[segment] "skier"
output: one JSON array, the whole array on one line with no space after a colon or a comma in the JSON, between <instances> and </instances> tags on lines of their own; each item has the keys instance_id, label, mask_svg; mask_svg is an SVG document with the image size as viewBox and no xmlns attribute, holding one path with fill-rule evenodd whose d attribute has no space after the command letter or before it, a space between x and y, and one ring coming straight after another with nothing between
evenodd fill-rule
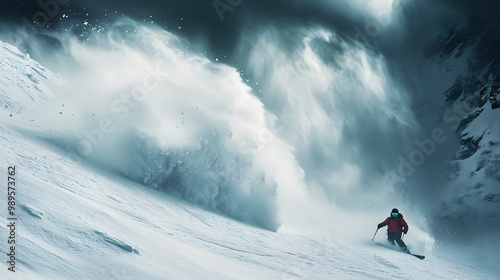
<instances>
[{"instance_id":1,"label":"skier","mask_svg":"<svg viewBox=\"0 0 500 280\"><path fill-rule=\"evenodd\" d=\"M399 213L398 209L394 208L391 212L391 216L384 221L378 225L378 229L387 225L389 226L387 231L388 237L388 241L394 246L396 241L405 253L409 253L406 244L402 241L401 236L402 238L402 233L407 234L408 230L408 226L401 213Z\"/></svg>"}]
</instances>

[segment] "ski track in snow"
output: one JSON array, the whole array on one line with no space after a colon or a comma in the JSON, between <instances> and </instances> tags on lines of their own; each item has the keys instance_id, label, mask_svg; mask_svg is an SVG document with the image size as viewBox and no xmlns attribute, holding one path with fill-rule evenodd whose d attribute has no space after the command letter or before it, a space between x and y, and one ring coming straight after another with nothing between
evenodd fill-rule
<instances>
[{"instance_id":1,"label":"ski track in snow","mask_svg":"<svg viewBox=\"0 0 500 280\"><path fill-rule=\"evenodd\" d=\"M430 255L423 261L369 241L338 235L323 237L305 236L284 232L267 231L212 213L156 190L150 189L78 160L66 151L38 137L28 129L13 126L30 117L21 114L23 109L43 100L51 100L50 88L64 84L62 80L3 42L0 64L1 79L0 98L2 118L0 125L0 153L2 157L2 178L5 183L8 165L16 165L17 199L17 273L7 271L5 239L7 235L5 226L0 229L1 245L0 279L496 279L478 268ZM10 78L12 71L27 72L16 81ZM6 221L6 210L1 209L0 220ZM2 188L0 196L3 201L6 197L6 188ZM13 112L19 114L14 118L5 116Z\"/></svg>"}]
</instances>

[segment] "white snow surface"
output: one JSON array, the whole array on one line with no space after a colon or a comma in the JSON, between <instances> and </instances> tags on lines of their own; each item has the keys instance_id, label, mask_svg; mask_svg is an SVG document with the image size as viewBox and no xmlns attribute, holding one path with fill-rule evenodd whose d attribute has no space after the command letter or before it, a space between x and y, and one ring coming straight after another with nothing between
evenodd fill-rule
<instances>
[{"instance_id":1,"label":"white snow surface","mask_svg":"<svg viewBox=\"0 0 500 280\"><path fill-rule=\"evenodd\" d=\"M8 271L5 261L0 266L2 279L495 279L472 266L430 255L424 261L382 246L385 235L381 231L374 242L370 241L370 233L365 240L336 235L313 237L284 232L277 233L256 228L228 218L214 214L155 190L145 187L77 161L60 149L44 142L27 132L20 132L3 124L0 128L2 157L8 161L2 161L2 170L7 170L8 163L16 166L18 187L17 197L18 235L16 251L18 259L15 273ZM2 227L3 244L0 253L6 259L6 228ZM7 221L5 207L0 215L1 221ZM405 240L411 245L411 233ZM2 197L6 198L6 191L3 187ZM6 171L2 176L6 182Z\"/></svg>"},{"instance_id":2,"label":"white snow surface","mask_svg":"<svg viewBox=\"0 0 500 280\"><path fill-rule=\"evenodd\" d=\"M0 42L0 130L1 180L6 187L8 166L16 166L16 214L18 218L16 230L16 273L8 272L6 260L8 231L4 225L0 229L0 279L499 279L475 265L434 253L421 260L386 247L384 234L381 230L373 243L369 231L364 239L337 234L326 236L310 236L287 230L286 224L277 232L260 229L211 212L153 189L145 187L81 160L73 154L40 136L38 130L44 125L36 123L24 109L28 107L43 108L42 102L56 98L54 91L66 87L64 80L58 75L50 72L11 46ZM6 199L8 188L2 187L0 193L1 204L0 217L3 225L7 223ZM404 239L411 246L412 240L411 233Z\"/></svg>"}]
</instances>

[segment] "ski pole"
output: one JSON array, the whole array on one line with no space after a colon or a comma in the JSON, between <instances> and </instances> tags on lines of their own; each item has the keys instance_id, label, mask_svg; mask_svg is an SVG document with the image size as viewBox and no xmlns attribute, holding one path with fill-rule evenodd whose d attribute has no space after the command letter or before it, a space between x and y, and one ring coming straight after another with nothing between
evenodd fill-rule
<instances>
[{"instance_id":1,"label":"ski pole","mask_svg":"<svg viewBox=\"0 0 500 280\"><path fill-rule=\"evenodd\" d=\"M378 227L372 239L372 241L373 241L378 231Z\"/></svg>"},{"instance_id":2,"label":"ski pole","mask_svg":"<svg viewBox=\"0 0 500 280\"><path fill-rule=\"evenodd\" d=\"M403 232L402 235L401 240L403 240L405 234Z\"/></svg>"}]
</instances>

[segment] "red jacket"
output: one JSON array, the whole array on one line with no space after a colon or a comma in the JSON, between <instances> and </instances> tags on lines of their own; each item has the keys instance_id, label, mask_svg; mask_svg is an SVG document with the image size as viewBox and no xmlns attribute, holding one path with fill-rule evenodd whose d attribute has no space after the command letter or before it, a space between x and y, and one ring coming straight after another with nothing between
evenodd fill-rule
<instances>
[{"instance_id":1,"label":"red jacket","mask_svg":"<svg viewBox=\"0 0 500 280\"><path fill-rule=\"evenodd\" d=\"M404 229L408 230L409 229L408 225L404 219L402 214L399 214L398 217L389 217L379 225L384 226L388 225L388 231L389 233L394 232L399 232L404 230Z\"/></svg>"}]
</instances>

